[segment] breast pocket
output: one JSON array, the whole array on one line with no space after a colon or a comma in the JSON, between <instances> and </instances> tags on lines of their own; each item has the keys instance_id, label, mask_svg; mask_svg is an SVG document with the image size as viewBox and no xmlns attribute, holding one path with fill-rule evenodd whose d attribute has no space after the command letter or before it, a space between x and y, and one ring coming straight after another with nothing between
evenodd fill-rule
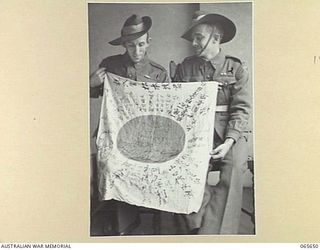
<instances>
[{"instance_id":1,"label":"breast pocket","mask_svg":"<svg viewBox=\"0 0 320 250\"><path fill-rule=\"evenodd\" d=\"M221 87L218 93L217 100L217 104L220 105L228 105L230 100L230 89L236 82L236 78L233 76L221 76L217 77L213 80L219 82L221 85Z\"/></svg>"},{"instance_id":2,"label":"breast pocket","mask_svg":"<svg viewBox=\"0 0 320 250\"><path fill-rule=\"evenodd\" d=\"M236 83L237 81L235 77L236 76L219 76L215 78L214 77L214 81L216 81L220 83L224 86L226 86L224 87L230 86Z\"/></svg>"}]
</instances>

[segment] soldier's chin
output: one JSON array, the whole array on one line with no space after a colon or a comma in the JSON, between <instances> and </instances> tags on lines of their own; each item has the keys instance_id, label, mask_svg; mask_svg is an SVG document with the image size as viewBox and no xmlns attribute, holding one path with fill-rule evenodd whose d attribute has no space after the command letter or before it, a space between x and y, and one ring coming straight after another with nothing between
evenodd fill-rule
<instances>
[{"instance_id":1,"label":"soldier's chin","mask_svg":"<svg viewBox=\"0 0 320 250\"><path fill-rule=\"evenodd\" d=\"M194 49L195 55L200 56L201 52L202 54L202 49L200 48L198 49Z\"/></svg>"},{"instance_id":2,"label":"soldier's chin","mask_svg":"<svg viewBox=\"0 0 320 250\"><path fill-rule=\"evenodd\" d=\"M135 63L137 63L141 61L142 59L142 57L140 56L134 56L130 58L132 59L131 60Z\"/></svg>"}]
</instances>

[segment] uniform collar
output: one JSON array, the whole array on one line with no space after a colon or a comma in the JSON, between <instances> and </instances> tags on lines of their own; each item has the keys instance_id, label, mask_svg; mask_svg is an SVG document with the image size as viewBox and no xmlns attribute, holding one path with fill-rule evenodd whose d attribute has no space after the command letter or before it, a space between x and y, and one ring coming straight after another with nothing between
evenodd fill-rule
<instances>
[{"instance_id":1,"label":"uniform collar","mask_svg":"<svg viewBox=\"0 0 320 250\"><path fill-rule=\"evenodd\" d=\"M148 62L149 64L149 60L148 55L147 53L142 60L140 62L136 63L133 62L127 52L123 55L124 63L124 64L128 66L132 66L136 68L140 68L147 64Z\"/></svg>"},{"instance_id":2,"label":"uniform collar","mask_svg":"<svg viewBox=\"0 0 320 250\"><path fill-rule=\"evenodd\" d=\"M212 66L216 68L217 65L220 65L224 63L225 59L225 55L223 51L222 50L221 48L219 52L211 61L210 59L210 64L211 62Z\"/></svg>"},{"instance_id":3,"label":"uniform collar","mask_svg":"<svg viewBox=\"0 0 320 250\"><path fill-rule=\"evenodd\" d=\"M149 59L147 53L146 53L143 59L137 63L134 63L134 67L138 69L138 68L142 68L143 67L147 64L149 63Z\"/></svg>"}]
</instances>

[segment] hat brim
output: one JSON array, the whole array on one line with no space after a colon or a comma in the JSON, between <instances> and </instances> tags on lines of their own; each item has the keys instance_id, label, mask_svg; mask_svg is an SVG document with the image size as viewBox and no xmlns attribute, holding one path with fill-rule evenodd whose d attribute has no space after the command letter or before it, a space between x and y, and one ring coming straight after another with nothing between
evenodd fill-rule
<instances>
[{"instance_id":1,"label":"hat brim","mask_svg":"<svg viewBox=\"0 0 320 250\"><path fill-rule=\"evenodd\" d=\"M192 32L193 28L200 24L214 24L219 23L222 27L224 33L222 39L220 43L224 43L228 42L233 39L236 33L236 27L234 23L229 19L221 15L217 14L207 14L202 18L197 21L190 26L189 28L181 37L189 41L192 41Z\"/></svg>"},{"instance_id":2,"label":"hat brim","mask_svg":"<svg viewBox=\"0 0 320 250\"><path fill-rule=\"evenodd\" d=\"M144 17L142 17L142 19L144 23L144 28L142 31L128 35L122 36L113 40L108 43L115 46L121 45L125 42L131 41L136 39L142 36L147 33L150 29L152 25L152 21L150 17L146 16Z\"/></svg>"}]
</instances>

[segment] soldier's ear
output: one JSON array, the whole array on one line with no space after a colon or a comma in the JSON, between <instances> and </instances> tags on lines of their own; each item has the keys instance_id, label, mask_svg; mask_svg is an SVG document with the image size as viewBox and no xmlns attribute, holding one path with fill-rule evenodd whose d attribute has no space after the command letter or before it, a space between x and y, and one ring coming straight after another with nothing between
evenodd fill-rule
<instances>
[{"instance_id":1,"label":"soldier's ear","mask_svg":"<svg viewBox=\"0 0 320 250\"><path fill-rule=\"evenodd\" d=\"M220 34L214 33L213 35L213 39L212 40L214 44L216 43L220 43L221 38Z\"/></svg>"},{"instance_id":2,"label":"soldier's ear","mask_svg":"<svg viewBox=\"0 0 320 250\"><path fill-rule=\"evenodd\" d=\"M150 44L152 39L150 36L148 36L147 41L148 44Z\"/></svg>"}]
</instances>

